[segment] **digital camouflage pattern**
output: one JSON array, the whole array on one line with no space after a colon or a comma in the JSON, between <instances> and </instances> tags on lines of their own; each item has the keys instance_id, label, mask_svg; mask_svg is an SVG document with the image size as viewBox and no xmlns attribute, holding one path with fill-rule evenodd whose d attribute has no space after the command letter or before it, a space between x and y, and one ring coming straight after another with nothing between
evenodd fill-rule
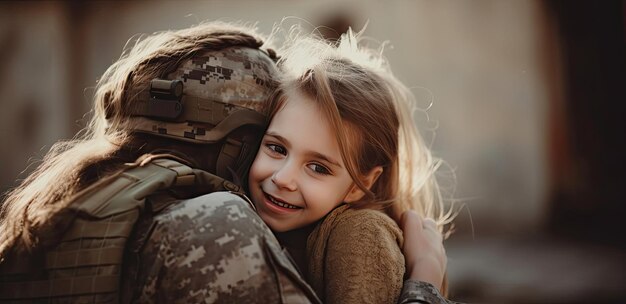
<instances>
[{"instance_id":1,"label":"digital camouflage pattern","mask_svg":"<svg viewBox=\"0 0 626 304\"><path fill-rule=\"evenodd\" d=\"M419 281L413 280L405 280L402 291L399 299L398 304L420 303L431 304L460 304L462 303L451 301L446 299L439 293L438 289L431 284L426 282Z\"/></svg>"},{"instance_id":2,"label":"digital camouflage pattern","mask_svg":"<svg viewBox=\"0 0 626 304\"><path fill-rule=\"evenodd\" d=\"M275 65L264 52L256 49L235 47L222 50L218 52L209 52L196 56L180 65L177 70L170 74L167 79L182 79L185 86L184 95L195 96L219 101L230 105L234 105L259 111L265 101L275 88L275 77L277 73Z\"/></svg>"},{"instance_id":3,"label":"digital camouflage pattern","mask_svg":"<svg viewBox=\"0 0 626 304\"><path fill-rule=\"evenodd\" d=\"M142 117L133 118L133 129L140 131L138 132L159 134L161 136L193 142L214 143L216 137L204 123L200 123L188 122L180 123L160 121L150 119Z\"/></svg>"},{"instance_id":4,"label":"digital camouflage pattern","mask_svg":"<svg viewBox=\"0 0 626 304\"><path fill-rule=\"evenodd\" d=\"M259 113L265 102L274 91L277 85L276 79L278 74L275 64L264 51L250 48L233 47L217 51L211 51L196 55L193 58L183 61L177 69L166 76L168 80L179 80L183 82L182 112L181 116L173 121L154 120L144 116L151 100L148 92L138 92L134 101L132 113L137 117L133 119L133 129L142 132L181 139L199 143L212 143L216 141L216 135L211 132L213 128L235 113L242 114L246 109ZM221 132L221 137L227 132Z\"/></svg>"},{"instance_id":5,"label":"digital camouflage pattern","mask_svg":"<svg viewBox=\"0 0 626 304\"><path fill-rule=\"evenodd\" d=\"M130 245L129 248L140 248L137 253L139 257L137 266L129 265L137 268L136 280L127 283L136 286L132 292L134 300L143 303L318 303L319 301L311 289L301 277L293 264L272 233L256 213L250 203L238 195L227 192L217 192L176 203L155 217L152 226L143 246Z\"/></svg>"}]
</instances>

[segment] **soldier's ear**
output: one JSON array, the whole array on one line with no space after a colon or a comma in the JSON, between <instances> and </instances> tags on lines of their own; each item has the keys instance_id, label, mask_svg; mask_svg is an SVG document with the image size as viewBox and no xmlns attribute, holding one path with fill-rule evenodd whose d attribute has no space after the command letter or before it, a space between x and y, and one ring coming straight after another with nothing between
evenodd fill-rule
<instances>
[{"instance_id":1,"label":"soldier's ear","mask_svg":"<svg viewBox=\"0 0 626 304\"><path fill-rule=\"evenodd\" d=\"M373 185L383 171L382 166L376 166L365 175L361 177L361 181L369 191ZM365 194L365 192L355 184L353 183L350 190L345 197L343 201L349 203L355 202L361 199Z\"/></svg>"}]
</instances>

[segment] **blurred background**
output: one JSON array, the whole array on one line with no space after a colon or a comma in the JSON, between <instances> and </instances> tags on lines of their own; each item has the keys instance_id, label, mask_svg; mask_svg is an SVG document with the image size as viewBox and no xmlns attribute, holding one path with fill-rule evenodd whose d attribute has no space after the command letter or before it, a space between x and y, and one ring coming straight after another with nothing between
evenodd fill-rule
<instances>
[{"instance_id":1,"label":"blurred background","mask_svg":"<svg viewBox=\"0 0 626 304\"><path fill-rule=\"evenodd\" d=\"M0 2L0 191L6 192L29 173L56 140L72 138L85 124L95 81L120 55L126 42L134 35L187 27L205 20L244 21L255 22L262 33L268 34L285 16L290 24L301 22L331 38L351 27L359 31L368 22L364 34L379 42L389 41L385 53L399 78L412 89L426 112L416 114L416 123L434 151L450 165L440 174L446 191L465 204L456 221L456 233L446 242L452 299L480 303L626 303L626 239L622 223L626 220L625 115L626 90L625 1L334 1L240 0L236 1L114 1Z\"/></svg>"}]
</instances>

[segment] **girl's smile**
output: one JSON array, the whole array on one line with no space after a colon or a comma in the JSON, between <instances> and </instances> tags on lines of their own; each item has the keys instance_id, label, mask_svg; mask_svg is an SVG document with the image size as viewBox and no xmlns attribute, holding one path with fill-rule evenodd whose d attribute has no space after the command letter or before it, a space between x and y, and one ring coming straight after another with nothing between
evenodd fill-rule
<instances>
[{"instance_id":1,"label":"girl's smile","mask_svg":"<svg viewBox=\"0 0 626 304\"><path fill-rule=\"evenodd\" d=\"M265 196L265 204L271 209L272 209L278 213L293 212L304 208L285 202L285 201L272 196L264 192L263 192Z\"/></svg>"}]
</instances>

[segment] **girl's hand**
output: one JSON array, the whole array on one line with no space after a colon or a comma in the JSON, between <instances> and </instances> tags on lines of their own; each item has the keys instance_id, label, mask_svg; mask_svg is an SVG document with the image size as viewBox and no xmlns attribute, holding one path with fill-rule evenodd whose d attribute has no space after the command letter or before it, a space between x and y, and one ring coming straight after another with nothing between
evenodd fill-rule
<instances>
[{"instance_id":1,"label":"girl's hand","mask_svg":"<svg viewBox=\"0 0 626 304\"><path fill-rule=\"evenodd\" d=\"M429 218L424 219L414 211L410 210L403 213L401 219L401 226L404 236L404 241L403 252L405 257L406 269L410 279L427 282L441 290L446 269L447 263L447 259L443 243L443 239L441 234L437 228L435 221Z\"/></svg>"}]
</instances>

